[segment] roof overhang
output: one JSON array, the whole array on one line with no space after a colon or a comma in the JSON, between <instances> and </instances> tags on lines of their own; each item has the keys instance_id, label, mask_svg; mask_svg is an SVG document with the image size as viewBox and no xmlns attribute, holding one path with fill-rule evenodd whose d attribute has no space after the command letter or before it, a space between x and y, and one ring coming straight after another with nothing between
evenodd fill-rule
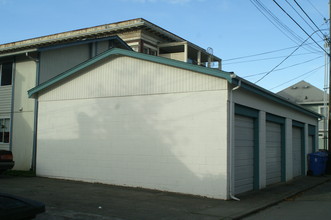
<instances>
[{"instance_id":1,"label":"roof overhang","mask_svg":"<svg viewBox=\"0 0 331 220\"><path fill-rule=\"evenodd\" d=\"M184 39L158 26L153 24L142 18L137 18L139 19L134 19L120 22L103 25L87 28L71 31L40 37L19 41L0 45L0 55L2 54L7 56L8 53L12 53L17 51L26 50L33 48L47 47L49 46L77 41L106 37L106 36L115 35L124 31L134 30L139 29L145 29L153 32L162 37L167 39L171 41L185 41Z\"/></svg>"},{"instance_id":2,"label":"roof overhang","mask_svg":"<svg viewBox=\"0 0 331 220\"><path fill-rule=\"evenodd\" d=\"M244 89L251 92L270 100L298 111L316 118L322 118L322 115L319 114L313 111L307 109L293 102L291 102L280 96L254 84L242 78L233 75L233 77L232 84L235 86L239 86Z\"/></svg>"}]
</instances>

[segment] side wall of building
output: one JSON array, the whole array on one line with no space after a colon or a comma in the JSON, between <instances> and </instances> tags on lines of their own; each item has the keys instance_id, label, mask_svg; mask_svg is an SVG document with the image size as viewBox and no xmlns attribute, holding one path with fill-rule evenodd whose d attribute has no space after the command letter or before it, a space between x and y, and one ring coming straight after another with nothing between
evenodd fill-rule
<instances>
[{"instance_id":1,"label":"side wall of building","mask_svg":"<svg viewBox=\"0 0 331 220\"><path fill-rule=\"evenodd\" d=\"M28 90L32 88L36 85L36 71L37 65L35 60L25 57L27 58L17 58L15 64L14 99L13 112L12 145L12 149L15 161L15 165L14 169L19 170L28 170L31 168L33 145L34 121L35 100L29 99L27 93Z\"/></svg>"},{"instance_id":2,"label":"side wall of building","mask_svg":"<svg viewBox=\"0 0 331 220\"><path fill-rule=\"evenodd\" d=\"M51 88L39 97L39 105L37 174L43 176L148 188L176 192L226 199L227 195L227 148L228 144L227 121L227 80L168 66L126 57L117 57L87 69L77 77L73 77L61 85Z\"/></svg>"}]
</instances>

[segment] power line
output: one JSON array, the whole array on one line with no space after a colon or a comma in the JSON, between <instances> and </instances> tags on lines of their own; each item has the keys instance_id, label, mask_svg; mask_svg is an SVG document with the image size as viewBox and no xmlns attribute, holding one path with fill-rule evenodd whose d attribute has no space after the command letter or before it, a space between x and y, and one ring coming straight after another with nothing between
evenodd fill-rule
<instances>
[{"instance_id":1,"label":"power line","mask_svg":"<svg viewBox=\"0 0 331 220\"><path fill-rule=\"evenodd\" d=\"M303 16L292 6L293 5L289 3L288 0L285 0L287 3L297 14L313 31L315 31L313 27L306 21L307 20L303 18L305 17L301 17ZM321 37L318 33L318 35L323 41L324 39L325 38L323 33L322 32L323 37ZM302 11L303 9L299 6ZM303 12L307 15L305 16L308 16L305 12ZM317 29L319 30L318 26ZM310 17L309 18L311 21Z\"/></svg>"},{"instance_id":2,"label":"power line","mask_svg":"<svg viewBox=\"0 0 331 220\"><path fill-rule=\"evenodd\" d=\"M268 60L277 59L282 58L287 56L277 56L275 57L270 57L258 59L249 60L241 61L234 62L228 63L223 63L224 66L229 65L237 64L242 63L254 62ZM317 53L315 52L307 52L309 53L304 53L293 55L294 56L298 56L310 54Z\"/></svg>"},{"instance_id":3,"label":"power line","mask_svg":"<svg viewBox=\"0 0 331 220\"><path fill-rule=\"evenodd\" d=\"M308 60L298 63L293 64L282 68L276 69L275 68L274 72L279 71L290 68L296 66L310 62L320 58L324 56L318 56L318 57ZM242 77L244 78L247 78L256 76L261 75L266 73L268 72L263 72L259 73L246 76Z\"/></svg>"},{"instance_id":4,"label":"power line","mask_svg":"<svg viewBox=\"0 0 331 220\"><path fill-rule=\"evenodd\" d=\"M322 65L314 69L307 72L296 77L289 80L274 87L269 90L272 90L281 86L295 80L304 76L310 73L317 71L319 69L320 69L325 66L325 65L326 64Z\"/></svg>"},{"instance_id":5,"label":"power line","mask_svg":"<svg viewBox=\"0 0 331 220\"><path fill-rule=\"evenodd\" d=\"M324 20L327 20L323 14L312 4L310 0L305 0L319 13Z\"/></svg>"},{"instance_id":6,"label":"power line","mask_svg":"<svg viewBox=\"0 0 331 220\"><path fill-rule=\"evenodd\" d=\"M307 40L310 40L308 39L312 37L309 35L309 37L304 41L293 51L285 58L277 65L269 71L263 76L258 80L255 83L255 84L262 80L263 79L267 76L272 72L279 66L284 62L296 52ZM315 33L314 31L311 35L313 35Z\"/></svg>"},{"instance_id":7,"label":"power line","mask_svg":"<svg viewBox=\"0 0 331 220\"><path fill-rule=\"evenodd\" d=\"M322 47L311 37L312 36L308 34L297 21L294 20L296 19L294 19L279 5L276 0L273 0L273 2L288 16L294 23L295 21L295 25L296 23L299 28L300 26L300 28L310 39L314 41L317 46L321 48L324 52L330 56L330 54Z\"/></svg>"},{"instance_id":8,"label":"power line","mask_svg":"<svg viewBox=\"0 0 331 220\"><path fill-rule=\"evenodd\" d=\"M296 47L298 46L291 46L293 47L289 47L276 50L269 51L256 54L254 54L238 57L228 59L224 59L221 61L225 62L235 60L247 58L263 55L277 52L286 50L291 49ZM306 44L305 45L311 44L315 44L313 43L308 43ZM319 42L321 42L320 40Z\"/></svg>"},{"instance_id":9,"label":"power line","mask_svg":"<svg viewBox=\"0 0 331 220\"><path fill-rule=\"evenodd\" d=\"M325 38L326 37L324 33L322 33L322 32L312 19L310 17L301 6L296 0L294 0L294 1L301 10L307 17L314 25L317 29L324 37Z\"/></svg>"},{"instance_id":10,"label":"power line","mask_svg":"<svg viewBox=\"0 0 331 220\"><path fill-rule=\"evenodd\" d=\"M298 45L304 40L286 25L278 19L276 15L275 15L265 6L258 0L250 0L253 5L261 12L263 16L267 18L273 25L287 37L292 41ZM310 47L312 50L316 50L314 48ZM270 17L270 18L266 15L268 14ZM291 37L287 34L289 34L293 37Z\"/></svg>"}]
</instances>

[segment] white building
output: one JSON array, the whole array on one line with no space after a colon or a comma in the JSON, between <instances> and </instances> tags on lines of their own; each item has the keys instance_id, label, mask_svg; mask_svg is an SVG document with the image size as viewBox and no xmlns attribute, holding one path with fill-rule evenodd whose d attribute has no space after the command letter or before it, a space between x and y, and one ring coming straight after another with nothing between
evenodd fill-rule
<instances>
[{"instance_id":1,"label":"white building","mask_svg":"<svg viewBox=\"0 0 331 220\"><path fill-rule=\"evenodd\" d=\"M12 150L15 162L14 170L24 170L35 169L36 153L37 102L28 98L26 91L85 61L111 48L122 48L148 54L175 59L181 61L191 63L198 65L210 66L214 63L214 67L221 68L221 60L214 55L207 53L207 51L164 29L143 19L139 18L126 21L92 27L9 43L0 45L0 149Z\"/></svg>"},{"instance_id":2,"label":"white building","mask_svg":"<svg viewBox=\"0 0 331 220\"><path fill-rule=\"evenodd\" d=\"M305 175L307 169L306 154L315 150L317 139L318 114L301 107L238 77L231 73L174 60L115 48L94 57L40 84L29 91L29 96L35 98L38 104L37 149L37 175L50 177L146 188L204 196L221 199L228 199L232 196L251 190L264 188L272 184L290 180L299 175Z\"/></svg>"}]
</instances>

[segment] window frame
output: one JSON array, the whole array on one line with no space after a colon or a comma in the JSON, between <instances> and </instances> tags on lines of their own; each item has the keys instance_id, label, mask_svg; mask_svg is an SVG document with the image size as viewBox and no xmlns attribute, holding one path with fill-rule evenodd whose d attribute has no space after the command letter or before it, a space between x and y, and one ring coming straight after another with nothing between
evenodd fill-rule
<instances>
[{"instance_id":1,"label":"window frame","mask_svg":"<svg viewBox=\"0 0 331 220\"><path fill-rule=\"evenodd\" d=\"M0 144L10 144L11 128L11 119L8 117L0 117ZM3 141L5 140L5 133L8 132L8 142ZM2 127L6 125L6 120L8 120L8 127L9 128L5 129L5 127ZM5 131L6 129L8 131Z\"/></svg>"},{"instance_id":2,"label":"window frame","mask_svg":"<svg viewBox=\"0 0 331 220\"><path fill-rule=\"evenodd\" d=\"M5 62L7 61L3 62L1 62L0 65L0 87L7 86L11 86L13 83L13 62L9 61ZM3 85L3 68L4 64L10 64L11 72L10 80L10 84L7 84Z\"/></svg>"}]
</instances>

